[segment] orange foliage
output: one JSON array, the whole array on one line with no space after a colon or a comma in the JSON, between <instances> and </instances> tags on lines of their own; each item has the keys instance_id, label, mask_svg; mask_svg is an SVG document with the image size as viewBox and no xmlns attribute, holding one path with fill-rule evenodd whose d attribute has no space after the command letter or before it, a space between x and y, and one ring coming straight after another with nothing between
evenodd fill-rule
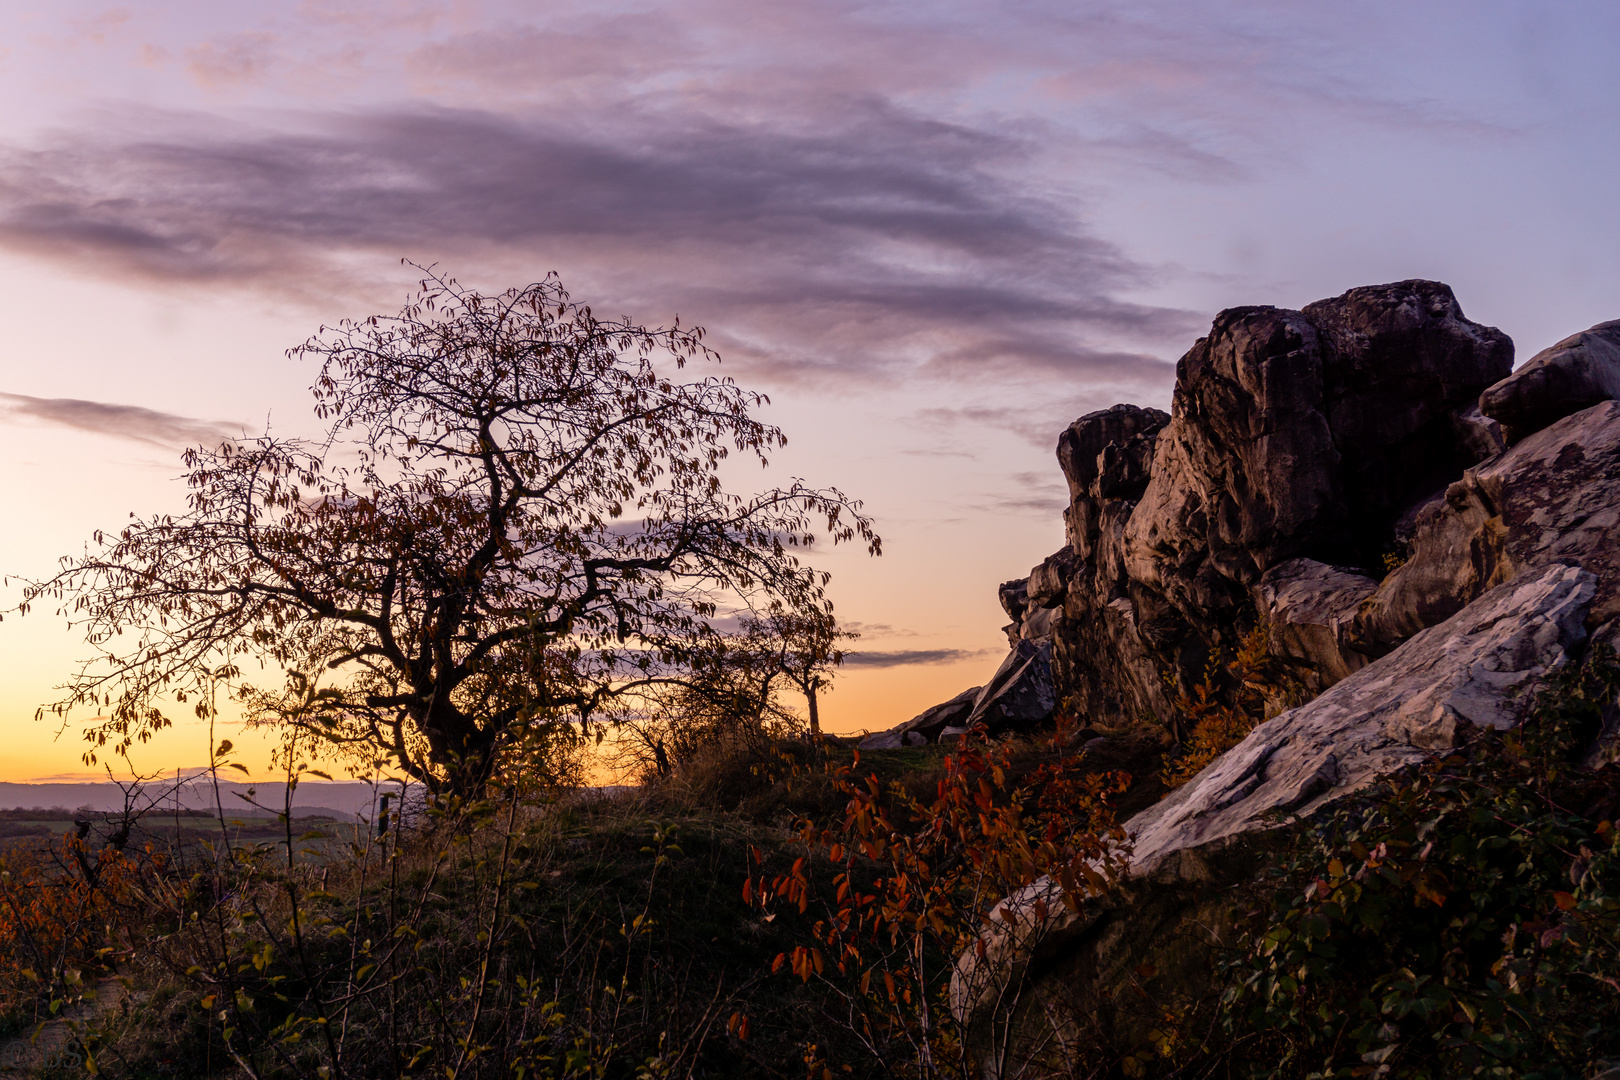
<instances>
[{"instance_id":1,"label":"orange foliage","mask_svg":"<svg viewBox=\"0 0 1620 1080\"><path fill-rule=\"evenodd\" d=\"M1277 686L1278 674L1269 652L1269 630L1263 623L1244 635L1233 659L1223 665L1212 657L1202 681L1190 690L1179 693L1173 702L1188 734L1181 756L1166 763L1163 775L1166 784L1173 788L1185 783L1225 751L1238 743L1258 724L1266 718L1268 692Z\"/></svg>"},{"instance_id":2,"label":"orange foliage","mask_svg":"<svg viewBox=\"0 0 1620 1080\"><path fill-rule=\"evenodd\" d=\"M115 951L112 942L138 891L141 855L156 866L162 858L148 850L135 855L110 847L92 856L81 838L68 834L46 848L18 846L0 850L0 1016L14 1016L38 1003L71 998L85 977L110 968Z\"/></svg>"},{"instance_id":3,"label":"orange foliage","mask_svg":"<svg viewBox=\"0 0 1620 1080\"><path fill-rule=\"evenodd\" d=\"M933 801L924 805L895 785L886 793L873 776L858 778L859 755L835 774L849 800L842 821L831 829L805 823L800 836L811 852L833 864L829 895L803 856L783 874L756 873L744 886L743 899L770 920L777 904L822 915L809 930L811 941L777 957L772 971L788 970L802 980L820 979L848 1002L856 1032L881 1060L894 1060L894 1047L905 1047L922 1074L936 1074L946 1060L966 1064L966 1041L946 1002L954 958L970 949L982 956L994 938L1008 934L1018 902L1007 898L1036 882L1050 883L1028 902L1038 933L1052 903L1076 909L1084 898L1109 888L1129 855L1125 834L1114 825L1110 800L1130 784L1128 774L1087 772L1081 755L1063 755L1019 782L1010 778L1014 766L1008 749L974 741L948 758ZM1060 730L1053 743L1060 748L1069 733Z\"/></svg>"}]
</instances>

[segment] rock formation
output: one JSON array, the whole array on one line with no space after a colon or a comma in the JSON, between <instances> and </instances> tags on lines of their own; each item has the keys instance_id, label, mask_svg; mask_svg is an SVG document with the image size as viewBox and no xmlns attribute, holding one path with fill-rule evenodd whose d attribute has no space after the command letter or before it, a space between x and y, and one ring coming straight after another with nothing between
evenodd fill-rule
<instances>
[{"instance_id":1,"label":"rock formation","mask_svg":"<svg viewBox=\"0 0 1620 1080\"><path fill-rule=\"evenodd\" d=\"M904 724L866 738L859 743L860 749L895 749L925 745L938 741L942 731L948 727L962 725L974 711L974 706L982 687L973 687L943 703L933 706Z\"/></svg>"},{"instance_id":2,"label":"rock formation","mask_svg":"<svg viewBox=\"0 0 1620 1080\"><path fill-rule=\"evenodd\" d=\"M1360 289L1292 311L1260 307L1227 310L1179 363L1172 413L1164 423L1143 424L1125 440L1153 441L1150 463L1113 489L1101 481L1105 462L1135 457L1096 414L1078 420L1060 440L1059 457L1076 495L1069 517L1069 548L1083 563L1070 574L1054 648L1059 693L1073 695L1079 713L1098 719L1168 718L1163 679L1183 690L1202 676L1211 654L1227 650L1279 600L1276 652L1319 681L1341 678L1365 661L1342 656L1323 673L1314 641L1345 613L1326 610L1377 572L1403 514L1481 458L1479 427L1463 419L1482 391L1508 374L1513 348L1503 333L1466 320L1448 287L1434 282L1410 281ZM1072 450L1104 443L1090 468L1078 467Z\"/></svg>"},{"instance_id":3,"label":"rock formation","mask_svg":"<svg viewBox=\"0 0 1620 1080\"><path fill-rule=\"evenodd\" d=\"M1297 311L1255 306L1225 310L1178 364L1172 412L1123 404L1079 418L1058 437L1057 455L1071 495L1064 517L1067 545L1021 579L1000 586L1010 644L1048 645L1051 669L1046 677L1038 655L1019 678L1050 679L1054 699L1092 722L1174 717L1168 687L1186 691L1250 626L1270 624L1273 651L1312 692L1332 685L1396 643L1383 628L1355 622L1356 608L1378 587L1386 558L1401 555L1401 536L1415 535L1417 510L1503 445L1499 423L1479 408L1480 392L1509 383L1513 344L1500 331L1466 320L1449 287L1436 282L1410 281L1356 289ZM1578 369L1596 386L1608 336L1566 344L1564 368ZM1538 391L1529 387L1502 400L1533 399ZM1401 628L1405 637L1428 623Z\"/></svg>"},{"instance_id":4,"label":"rock formation","mask_svg":"<svg viewBox=\"0 0 1620 1080\"><path fill-rule=\"evenodd\" d=\"M1355 647L1376 656L1421 629L1450 616L1485 590L1530 568L1565 562L1586 566L1600 577L1591 617L1594 626L1620 615L1620 402L1608 401L1565 416L1518 442L1509 450L1469 470L1419 511L1409 557L1361 604L1352 629Z\"/></svg>"},{"instance_id":5,"label":"rock formation","mask_svg":"<svg viewBox=\"0 0 1620 1080\"><path fill-rule=\"evenodd\" d=\"M1502 425L1508 443L1567 415L1603 401L1620 398L1620 320L1600 324L1565 339L1538 354L1511 375L1487 389L1480 399L1480 413Z\"/></svg>"},{"instance_id":6,"label":"rock formation","mask_svg":"<svg viewBox=\"0 0 1620 1080\"><path fill-rule=\"evenodd\" d=\"M1126 823L1131 847L1119 889L1069 910L1045 881L1001 902L992 949L959 957L952 1001L985 1050L1007 1048L1060 1012L1136 1038L1155 1020L1118 1011L1128 983L1149 997L1187 975L1224 931L1222 889L1255 874L1276 831L1479 729L1517 724L1539 680L1595 642L1620 645L1620 321L1568 337L1509 374L1513 346L1500 332L1467 321L1445 285L1415 281L1361 289L1293 311L1248 307L1224 312L1179 364L1172 414L1123 405L1080 418L1059 437L1058 458L1071 492L1064 549L1000 591L1020 650L1050 642L1053 694L1093 721L1172 716L1165 683L1184 688L1249 625L1268 625L1270 653L1293 671L1309 700L1260 725L1176 792ZM1620 760L1620 706L1610 707L1585 765Z\"/></svg>"}]
</instances>

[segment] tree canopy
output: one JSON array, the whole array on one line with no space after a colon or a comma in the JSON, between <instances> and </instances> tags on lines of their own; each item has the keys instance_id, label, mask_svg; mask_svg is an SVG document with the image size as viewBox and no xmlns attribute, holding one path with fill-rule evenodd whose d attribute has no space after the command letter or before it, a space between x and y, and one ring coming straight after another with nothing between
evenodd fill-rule
<instances>
[{"instance_id":1,"label":"tree canopy","mask_svg":"<svg viewBox=\"0 0 1620 1080\"><path fill-rule=\"evenodd\" d=\"M311 392L327 433L318 441L264 437L186 451L186 512L137 518L47 579L28 582L22 611L46 598L84 630L95 651L48 709L64 716L81 705L102 711L85 737L119 752L170 723L163 702L192 700L205 713L221 686L238 695L256 717L384 757L434 790L474 791L504 753L537 729L588 716L625 690L678 669L740 619L788 618L833 631L825 578L801 558L819 536L881 550L872 522L840 491L799 481L744 497L725 491L719 473L729 457L766 461L786 437L750 413L767 399L718 376L676 381L688 362L718 362L699 327L645 328L626 319L604 320L570 298L557 277L490 296L430 271L401 313L326 326L288 355L320 363Z\"/></svg>"}]
</instances>

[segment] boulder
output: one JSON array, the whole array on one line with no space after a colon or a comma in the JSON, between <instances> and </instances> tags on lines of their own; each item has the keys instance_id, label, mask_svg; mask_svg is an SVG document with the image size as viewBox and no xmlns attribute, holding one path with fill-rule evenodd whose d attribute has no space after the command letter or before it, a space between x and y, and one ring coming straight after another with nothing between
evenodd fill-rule
<instances>
[{"instance_id":1,"label":"boulder","mask_svg":"<svg viewBox=\"0 0 1620 1080\"><path fill-rule=\"evenodd\" d=\"M1453 414L1453 427L1459 444L1477 461L1482 461L1499 453L1507 446L1501 423L1484 415L1477 403Z\"/></svg>"},{"instance_id":2,"label":"boulder","mask_svg":"<svg viewBox=\"0 0 1620 1080\"><path fill-rule=\"evenodd\" d=\"M1597 577L1577 567L1554 565L1527 573L1493 589L1444 622L1421 632L1384 658L1355 673L1310 702L1256 727L1245 739L1172 795L1131 820L1126 829L1134 839L1133 867L1149 872L1175 851L1239 832L1263 828L1277 812L1306 814L1423 755L1424 751L1449 748L1468 725L1507 730L1522 717L1529 693L1546 673L1563 665L1586 640L1585 618L1597 589Z\"/></svg>"},{"instance_id":3,"label":"boulder","mask_svg":"<svg viewBox=\"0 0 1620 1080\"><path fill-rule=\"evenodd\" d=\"M1026 577L1002 583L998 588L998 597L1003 608L1008 617L1016 622L1021 618L1024 610L1028 603L1028 581Z\"/></svg>"},{"instance_id":4,"label":"boulder","mask_svg":"<svg viewBox=\"0 0 1620 1080\"><path fill-rule=\"evenodd\" d=\"M1519 369L1487 388L1480 396L1479 411L1502 426L1511 442L1567 416L1603 401L1620 398L1620 320L1604 322L1562 340L1535 355Z\"/></svg>"},{"instance_id":5,"label":"boulder","mask_svg":"<svg viewBox=\"0 0 1620 1080\"><path fill-rule=\"evenodd\" d=\"M1083 560L1090 557L1097 540L1103 506L1115 500L1135 500L1141 496L1151 470L1158 432L1169 422L1170 416L1160 410L1121 404L1079 418L1060 434L1057 447L1058 462L1070 489L1070 507L1064 511L1065 531L1069 549Z\"/></svg>"},{"instance_id":6,"label":"boulder","mask_svg":"<svg viewBox=\"0 0 1620 1080\"><path fill-rule=\"evenodd\" d=\"M1582 566L1598 577L1597 594L1590 610L1594 626L1620 615L1620 401L1609 401L1567 416L1523 439L1504 453L1472 468L1418 513L1409 556L1362 605L1351 632L1356 647L1369 655L1382 654L1418 631L1447 618L1489 588L1528 569L1562 562Z\"/></svg>"},{"instance_id":7,"label":"boulder","mask_svg":"<svg viewBox=\"0 0 1620 1080\"><path fill-rule=\"evenodd\" d=\"M1425 630L1388 655L1356 671L1311 702L1263 723L1179 790L1125 823L1130 842L1119 890L1068 908L1051 881L1042 881L1002 901L988 922L994 931L983 956L969 950L957 959L951 1003L986 1061L997 1058L992 1041L1010 1038L1016 1046L1037 1039L1095 1037L1085 1024L1122 1029L1128 1041L1142 1036L1158 1017L1119 1013L1120 1001L1166 999L1172 987L1224 943L1226 887L1255 873L1272 833L1291 815L1303 816L1366 786L1378 777L1454 743L1469 725L1504 729L1519 721L1532 691L1546 673L1564 664L1587 637L1585 621L1598 585L1593 574L1576 567L1549 564L1498 586L1443 623ZM1051 1028L1055 1011L1072 1018Z\"/></svg>"},{"instance_id":8,"label":"boulder","mask_svg":"<svg viewBox=\"0 0 1620 1080\"><path fill-rule=\"evenodd\" d=\"M931 707L909 721L888 730L870 735L857 744L859 749L895 749L910 746L919 746L938 741L941 731L947 727L960 724L970 715L982 687L972 687L947 701Z\"/></svg>"},{"instance_id":9,"label":"boulder","mask_svg":"<svg viewBox=\"0 0 1620 1080\"><path fill-rule=\"evenodd\" d=\"M1126 497L1130 496L1101 495L1095 486L1100 475L1108 471L1111 477L1123 475L1124 464L1115 464L1111 470L1108 465L1130 455L1144 471L1150 463L1153 437L1171 418L1161 410L1119 403L1108 409L1087 414L1074 422L1059 437L1057 452L1060 467L1069 485L1071 499L1086 497ZM1127 455L1125 449L1128 445L1135 448Z\"/></svg>"},{"instance_id":10,"label":"boulder","mask_svg":"<svg viewBox=\"0 0 1620 1080\"><path fill-rule=\"evenodd\" d=\"M1026 582L1026 596L1030 607L1047 608L1061 605L1069 582L1081 560L1072 549L1065 547L1033 568Z\"/></svg>"},{"instance_id":11,"label":"boulder","mask_svg":"<svg viewBox=\"0 0 1620 1080\"><path fill-rule=\"evenodd\" d=\"M1050 642L1058 630L1062 617L1061 608L1032 608L1026 612L1022 621L1018 626L1018 633L1011 641L1012 646L1016 648L1019 639L1037 642Z\"/></svg>"},{"instance_id":12,"label":"boulder","mask_svg":"<svg viewBox=\"0 0 1620 1080\"><path fill-rule=\"evenodd\" d=\"M1507 374L1513 345L1500 331L1465 320L1448 286L1432 282L1411 281L1354 290L1296 312L1263 307L1225 310L1179 365L1172 421L1161 434L1151 479L1126 530L1131 577L1159 590L1189 613L1231 607L1232 585L1250 586L1271 565L1302 554L1327 562L1371 566L1400 511L1478 460L1458 436L1454 415L1470 407L1481 389Z\"/></svg>"},{"instance_id":13,"label":"boulder","mask_svg":"<svg viewBox=\"0 0 1620 1080\"><path fill-rule=\"evenodd\" d=\"M1283 562L1267 570L1259 581L1259 605L1268 622L1271 654L1293 663L1293 670L1310 691L1317 692L1349 676L1368 662L1369 657L1351 647L1351 630L1360 604L1377 590L1378 582L1357 570L1334 567L1301 557Z\"/></svg>"},{"instance_id":14,"label":"boulder","mask_svg":"<svg viewBox=\"0 0 1620 1080\"><path fill-rule=\"evenodd\" d=\"M983 727L992 732L1032 727L1050 718L1056 705L1051 672L1051 642L1020 640L1009 653L991 680L977 693L968 716L959 726L963 728Z\"/></svg>"}]
</instances>

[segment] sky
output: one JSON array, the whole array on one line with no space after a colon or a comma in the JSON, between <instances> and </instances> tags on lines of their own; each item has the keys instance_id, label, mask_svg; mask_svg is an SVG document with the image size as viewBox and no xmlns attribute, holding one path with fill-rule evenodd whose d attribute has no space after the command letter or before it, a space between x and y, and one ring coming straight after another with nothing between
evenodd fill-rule
<instances>
[{"instance_id":1,"label":"sky","mask_svg":"<svg viewBox=\"0 0 1620 1080\"><path fill-rule=\"evenodd\" d=\"M1059 2L910 4L704 0L666 3L326 2L104 4L0 0L0 567L14 605L18 579L43 577L101 527L183 504L180 449L222 435L315 434L307 369L283 354L326 321L397 310L417 278L404 258L492 290L558 273L577 299L646 324L701 323L725 373L773 399L762 414L790 435L762 484L800 476L862 498L884 537L885 556L823 551L839 617L864 635L822 711L831 730L883 729L988 678L1005 647L995 589L1061 546L1064 487L1053 453L1058 432L1078 415L1122 401L1168 407L1175 362L1224 306L1298 306L1361 285L1423 276L1451 283L1467 315L1510 333L1523 360L1560 337L1620 314L1620 6L1609 2ZM78 731L33 718L88 650L46 606L0 623L0 781L82 775ZM194 767L207 757L207 731L185 722L134 751L137 770ZM263 738L230 729L249 761L262 762Z\"/></svg>"}]
</instances>

